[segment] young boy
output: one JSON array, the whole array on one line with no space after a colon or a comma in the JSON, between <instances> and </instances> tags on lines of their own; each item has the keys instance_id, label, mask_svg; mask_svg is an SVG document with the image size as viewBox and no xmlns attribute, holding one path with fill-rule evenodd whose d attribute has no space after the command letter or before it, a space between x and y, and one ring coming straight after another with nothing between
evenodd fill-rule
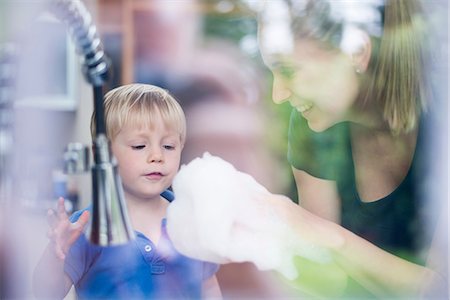
<instances>
[{"instance_id":1,"label":"young boy","mask_svg":"<svg viewBox=\"0 0 450 300\"><path fill-rule=\"evenodd\" d=\"M89 219L88 209L73 214L69 221L64 209L63 199L59 200L57 213L48 212L51 229L49 233L50 242L34 273L33 289L37 298L64 298L73 284L79 298L111 299L116 298L130 299L221 298L221 293L215 276L218 266L188 258L180 254L173 248L165 229L165 218L166 210L173 197L167 190L179 168L181 153L186 138L186 125L184 113L175 99L166 91L158 87L144 84L130 84L115 89L105 94L105 119L108 137L111 142L112 151L117 159L129 216L137 238L124 246L102 247L91 244L82 232ZM95 137L95 121L92 117L91 132Z\"/></svg>"}]
</instances>

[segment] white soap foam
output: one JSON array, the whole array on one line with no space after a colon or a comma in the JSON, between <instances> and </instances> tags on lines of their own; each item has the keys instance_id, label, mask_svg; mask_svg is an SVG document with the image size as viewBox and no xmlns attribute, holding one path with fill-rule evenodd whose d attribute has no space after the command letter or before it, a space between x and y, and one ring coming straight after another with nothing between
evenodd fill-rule
<instances>
[{"instance_id":1,"label":"white soap foam","mask_svg":"<svg viewBox=\"0 0 450 300\"><path fill-rule=\"evenodd\" d=\"M175 194L175 200L170 204L167 214L167 227L168 233L176 249L183 254L197 259L221 264L231 262L252 262L261 270L277 270L289 279L294 279L299 275L293 264L293 257L297 255L319 262L327 262L330 258L326 251L309 243L297 236L281 218L275 214L270 204L266 201L272 194L255 180L252 176L237 170L229 163L219 157L204 153L203 157L194 159L188 165L183 165L175 178L172 186Z\"/></svg>"}]
</instances>

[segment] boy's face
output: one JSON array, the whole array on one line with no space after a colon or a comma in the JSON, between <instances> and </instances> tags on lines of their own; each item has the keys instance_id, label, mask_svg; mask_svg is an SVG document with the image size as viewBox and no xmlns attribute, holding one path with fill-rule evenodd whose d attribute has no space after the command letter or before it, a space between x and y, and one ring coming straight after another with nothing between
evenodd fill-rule
<instances>
[{"instance_id":1,"label":"boy's face","mask_svg":"<svg viewBox=\"0 0 450 300\"><path fill-rule=\"evenodd\" d=\"M147 200L153 198L158 197L160 193L169 187L179 168L182 147L179 134L175 131L166 127L163 121L159 117L155 119L151 128L146 127L132 126L126 124L112 142L112 150L118 162L119 168L119 173L121 177L125 195L128 200Z\"/></svg>"}]
</instances>

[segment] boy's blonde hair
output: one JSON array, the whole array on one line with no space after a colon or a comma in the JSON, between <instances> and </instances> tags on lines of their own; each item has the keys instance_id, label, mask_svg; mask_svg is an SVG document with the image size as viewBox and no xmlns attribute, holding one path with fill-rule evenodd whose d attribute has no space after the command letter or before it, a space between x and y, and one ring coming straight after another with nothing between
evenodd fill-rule
<instances>
[{"instance_id":1,"label":"boy's blonde hair","mask_svg":"<svg viewBox=\"0 0 450 300\"><path fill-rule=\"evenodd\" d=\"M167 127L172 128L178 132L180 137L181 145L184 145L186 137L186 121L184 113L180 105L169 92L159 87L147 84L128 84L116 88L106 93L104 101L106 132L107 137L112 141L118 134L125 124L135 125L139 127L151 126L157 116L160 116ZM91 120L91 133L93 140L96 134L95 117L93 113Z\"/></svg>"}]
</instances>

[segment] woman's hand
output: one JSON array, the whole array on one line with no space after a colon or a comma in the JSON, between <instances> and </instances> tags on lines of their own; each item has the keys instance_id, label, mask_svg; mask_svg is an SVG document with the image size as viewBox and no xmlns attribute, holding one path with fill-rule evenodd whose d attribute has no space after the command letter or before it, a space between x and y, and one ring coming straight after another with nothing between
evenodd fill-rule
<instances>
[{"instance_id":1,"label":"woman's hand","mask_svg":"<svg viewBox=\"0 0 450 300\"><path fill-rule=\"evenodd\" d=\"M177 199L170 204L167 213L167 230L175 248L182 254L199 259L216 263L237 262L252 262L261 270L277 270L289 279L297 278L298 274L293 262L293 257L300 256L321 263L328 263L331 259L328 248L337 247L340 242L336 224L313 215L300 207L285 196L272 194L248 174L236 170L232 165L218 157L206 154L201 158L197 158L181 169L175 178L172 186Z\"/></svg>"},{"instance_id":2,"label":"woman's hand","mask_svg":"<svg viewBox=\"0 0 450 300\"><path fill-rule=\"evenodd\" d=\"M270 194L266 200L272 208L273 212L281 219L285 221L298 237L303 239L309 242L313 245L331 250L342 247L344 243L344 239L339 229L340 227L332 222L317 216L314 214L303 208L284 195L274 194Z\"/></svg>"},{"instance_id":3,"label":"woman's hand","mask_svg":"<svg viewBox=\"0 0 450 300\"><path fill-rule=\"evenodd\" d=\"M89 219L89 211L84 211L75 223L71 223L65 210L64 202L64 198L60 197L58 200L56 213L54 210L49 210L47 218L50 226L48 233L48 236L51 242L51 245L57 258L64 260L69 249L82 233Z\"/></svg>"}]
</instances>

